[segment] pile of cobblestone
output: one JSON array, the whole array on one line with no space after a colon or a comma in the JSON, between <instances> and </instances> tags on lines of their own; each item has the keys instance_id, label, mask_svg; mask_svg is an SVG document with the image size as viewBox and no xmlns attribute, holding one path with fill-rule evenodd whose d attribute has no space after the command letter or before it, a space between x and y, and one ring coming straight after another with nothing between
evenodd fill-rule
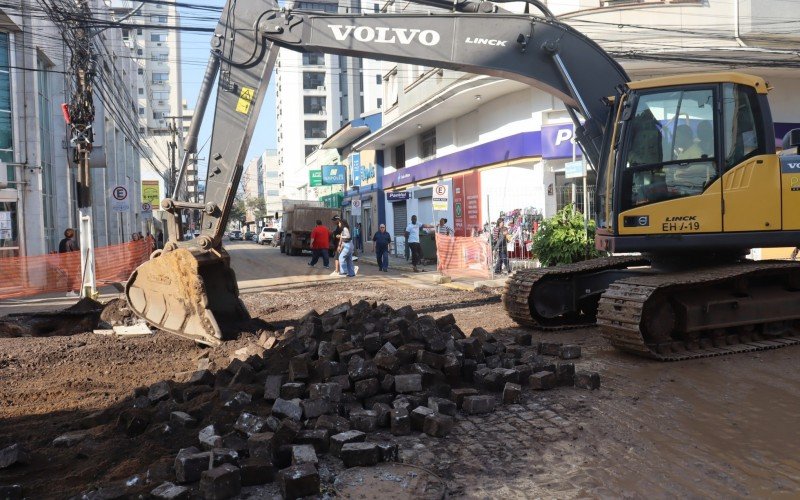
<instances>
[{"instance_id":1,"label":"pile of cobblestone","mask_svg":"<svg viewBox=\"0 0 800 500\"><path fill-rule=\"evenodd\" d=\"M532 342L530 333L519 333L510 345L482 328L475 328L468 337L458 326L452 314L437 318L418 315L410 306L397 309L363 301L354 304L344 303L321 314L311 311L293 327L261 337L260 344L239 350L225 370L211 371L207 358L180 383L164 381L136 391L133 407L118 414L117 421L121 431L132 437L142 434L156 421L198 437L178 452L173 465L174 477L149 492L154 498L188 498L198 493L205 498L230 498L240 493L242 487L277 482L286 499L319 494L321 486L319 466L322 455L335 456L344 467L367 466L399 460L398 445L392 437L421 432L442 439L452 431L456 417L492 413L498 403L518 403L524 386L543 391L564 385L596 390L600 383L597 373L576 372L573 360L581 356L579 346Z\"/></svg>"}]
</instances>

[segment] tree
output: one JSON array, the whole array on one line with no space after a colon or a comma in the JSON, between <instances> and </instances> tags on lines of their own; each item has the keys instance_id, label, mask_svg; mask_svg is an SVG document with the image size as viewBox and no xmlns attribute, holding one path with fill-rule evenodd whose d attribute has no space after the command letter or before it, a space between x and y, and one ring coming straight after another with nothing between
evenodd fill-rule
<instances>
[{"instance_id":1,"label":"tree","mask_svg":"<svg viewBox=\"0 0 800 500\"><path fill-rule=\"evenodd\" d=\"M263 198L257 197L259 198L250 198L246 200L246 209L253 213L255 221L259 221L260 220L267 215L266 210L266 204Z\"/></svg>"},{"instance_id":2,"label":"tree","mask_svg":"<svg viewBox=\"0 0 800 500\"><path fill-rule=\"evenodd\" d=\"M602 256L603 254L594 248L595 223L592 219L585 223L583 214L579 212L570 204L559 211L553 216L543 221L533 239L533 252L543 266L550 266L560 264L568 264Z\"/></svg>"},{"instance_id":3,"label":"tree","mask_svg":"<svg viewBox=\"0 0 800 500\"><path fill-rule=\"evenodd\" d=\"M246 219L246 208L244 200L240 197L236 196L230 212L229 221L231 222L235 221L239 223L239 228L243 225Z\"/></svg>"}]
</instances>

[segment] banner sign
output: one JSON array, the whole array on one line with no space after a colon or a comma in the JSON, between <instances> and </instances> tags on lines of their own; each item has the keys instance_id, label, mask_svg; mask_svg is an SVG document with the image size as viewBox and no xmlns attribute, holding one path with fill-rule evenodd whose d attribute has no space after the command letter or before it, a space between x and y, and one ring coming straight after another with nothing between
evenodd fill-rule
<instances>
[{"instance_id":1,"label":"banner sign","mask_svg":"<svg viewBox=\"0 0 800 500\"><path fill-rule=\"evenodd\" d=\"M323 175L321 170L309 170L309 187L317 187L323 185L323 179L322 175Z\"/></svg>"},{"instance_id":2,"label":"banner sign","mask_svg":"<svg viewBox=\"0 0 800 500\"><path fill-rule=\"evenodd\" d=\"M386 200L389 202L393 202L402 201L410 199L410 192L406 191L402 191L400 192L386 192Z\"/></svg>"},{"instance_id":3,"label":"banner sign","mask_svg":"<svg viewBox=\"0 0 800 500\"><path fill-rule=\"evenodd\" d=\"M344 165L322 165L322 177L323 185L345 185L345 174L346 170Z\"/></svg>"},{"instance_id":4,"label":"banner sign","mask_svg":"<svg viewBox=\"0 0 800 500\"><path fill-rule=\"evenodd\" d=\"M140 200L144 203L149 203L153 207L160 207L160 202L161 200L159 182L156 180L141 180L142 187L141 190L142 199Z\"/></svg>"},{"instance_id":5,"label":"banner sign","mask_svg":"<svg viewBox=\"0 0 800 500\"><path fill-rule=\"evenodd\" d=\"M361 186L361 178L362 178L360 153L353 153L350 157L351 186Z\"/></svg>"},{"instance_id":6,"label":"banner sign","mask_svg":"<svg viewBox=\"0 0 800 500\"><path fill-rule=\"evenodd\" d=\"M566 158L573 157L573 150L576 156L581 156L581 149L573 143L574 139L574 126L571 124L563 124L561 125L543 126L541 130L541 147L543 159Z\"/></svg>"}]
</instances>

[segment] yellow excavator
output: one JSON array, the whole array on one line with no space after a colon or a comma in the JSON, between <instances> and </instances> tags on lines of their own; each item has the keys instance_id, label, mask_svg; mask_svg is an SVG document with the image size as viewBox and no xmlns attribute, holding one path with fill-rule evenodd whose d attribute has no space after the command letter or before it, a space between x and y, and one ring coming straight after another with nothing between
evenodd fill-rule
<instances>
[{"instance_id":1,"label":"yellow excavator","mask_svg":"<svg viewBox=\"0 0 800 500\"><path fill-rule=\"evenodd\" d=\"M623 68L594 42L560 21L538 0L526 2L541 14L516 14L502 9L498 2L419 0L414 2L442 9L426 14L332 14L280 8L275 0L228 1L211 41L211 54L185 150L192 152L213 84L218 88L204 203L177 201L177 193L160 205L169 215L170 239L163 250L133 272L125 290L132 310L158 328L210 345L224 340L226 328L247 316L230 262L221 242L254 128L279 49L328 53L438 67L517 80L561 99L576 127L576 141L597 174L597 248L610 253L625 254L559 267L516 271L509 279L502 299L509 316L522 325L555 330L596 323L615 347L643 356L672 360L778 347L798 342L797 329L800 318L800 265L793 262L755 262L744 259L750 248L796 246L800 240L800 155L777 156L765 80L736 72L687 75L631 82ZM180 242L183 210L202 210L200 237ZM800 131L794 130L784 140L786 150L800 146Z\"/></svg>"}]
</instances>

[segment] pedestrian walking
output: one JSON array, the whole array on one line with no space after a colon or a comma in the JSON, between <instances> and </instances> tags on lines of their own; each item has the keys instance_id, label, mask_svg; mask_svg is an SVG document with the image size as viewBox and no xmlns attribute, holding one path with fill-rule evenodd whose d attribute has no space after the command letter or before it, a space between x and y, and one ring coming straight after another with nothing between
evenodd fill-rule
<instances>
[{"instance_id":1,"label":"pedestrian walking","mask_svg":"<svg viewBox=\"0 0 800 500\"><path fill-rule=\"evenodd\" d=\"M420 272L419 266L421 266L421 257L422 251L420 241L420 229L430 229L434 227L426 224L417 224L417 215L411 215L411 223L407 225L404 234L407 245L410 249L411 253L413 272ZM420 271L424 271L423 267Z\"/></svg>"},{"instance_id":2,"label":"pedestrian walking","mask_svg":"<svg viewBox=\"0 0 800 500\"><path fill-rule=\"evenodd\" d=\"M164 244L163 231L159 230L156 235L157 249L162 249L164 248Z\"/></svg>"},{"instance_id":3,"label":"pedestrian walking","mask_svg":"<svg viewBox=\"0 0 800 500\"><path fill-rule=\"evenodd\" d=\"M145 239L148 245L148 248L149 252L153 252L156 248L156 241L155 239L150 232L147 232Z\"/></svg>"},{"instance_id":4,"label":"pedestrian walking","mask_svg":"<svg viewBox=\"0 0 800 500\"><path fill-rule=\"evenodd\" d=\"M352 260L354 248L354 244L352 240L352 236L349 225L346 220L339 219L339 224L341 228L339 250L339 263L340 275L346 275L349 277L353 277L357 274Z\"/></svg>"},{"instance_id":5,"label":"pedestrian walking","mask_svg":"<svg viewBox=\"0 0 800 500\"><path fill-rule=\"evenodd\" d=\"M379 231L375 233L372 240L375 244L376 257L380 272L381 271L388 272L389 256L390 248L392 240L391 241L391 236L386 230L386 224L380 224Z\"/></svg>"},{"instance_id":6,"label":"pedestrian walking","mask_svg":"<svg viewBox=\"0 0 800 500\"><path fill-rule=\"evenodd\" d=\"M325 269L329 269L329 256L330 234L327 228L323 224L321 220L316 220L316 227L312 230L310 240L310 246L312 250L312 260L307 264L311 267L314 267L321 256L323 262L323 266Z\"/></svg>"},{"instance_id":7,"label":"pedestrian walking","mask_svg":"<svg viewBox=\"0 0 800 500\"><path fill-rule=\"evenodd\" d=\"M79 250L78 244L75 238L75 231L71 228L67 228L64 233L64 238L60 241L59 246L59 253L66 253Z\"/></svg>"},{"instance_id":8,"label":"pedestrian walking","mask_svg":"<svg viewBox=\"0 0 800 500\"><path fill-rule=\"evenodd\" d=\"M339 260L342 226L340 223L342 218L338 215L334 215L332 219L335 225L334 229L331 233L331 247L335 249L333 254L334 264L334 270L330 275L338 276L340 273L340 265Z\"/></svg>"}]
</instances>

